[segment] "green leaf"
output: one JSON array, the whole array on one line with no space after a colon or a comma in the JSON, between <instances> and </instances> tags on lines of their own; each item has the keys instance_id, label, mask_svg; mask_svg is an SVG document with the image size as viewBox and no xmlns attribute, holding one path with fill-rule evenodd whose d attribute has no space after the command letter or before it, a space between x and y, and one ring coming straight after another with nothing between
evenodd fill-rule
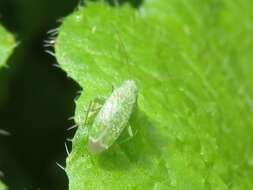
<instances>
[{"instance_id":1,"label":"green leaf","mask_svg":"<svg viewBox=\"0 0 253 190\"><path fill-rule=\"evenodd\" d=\"M5 64L15 45L15 41L12 35L10 34L0 25L0 69Z\"/></svg>"},{"instance_id":2,"label":"green leaf","mask_svg":"<svg viewBox=\"0 0 253 190\"><path fill-rule=\"evenodd\" d=\"M126 4L120 7L112 7L104 3L88 3L86 7L82 7L64 20L63 24L60 28L56 44L56 56L61 68L82 87L82 92L76 103L75 121L80 125L73 140L72 150L67 159L66 171L69 178L69 190L92 189L112 190L117 189L151 189L156 190L179 189L250 189L253 185L253 127L252 75L253 67L252 63L253 53L252 32L253 32L251 8L253 4L250 0L235 1L225 0L210 0L206 1L198 0L146 0L143 6L136 10ZM139 89L137 110L131 121L131 125L137 132L133 138L126 142L121 144L117 142L107 151L99 155L91 155L87 150L87 138L89 125L82 125L89 102L97 98L106 98L111 94L112 88L118 86L126 79L135 79Z\"/></svg>"},{"instance_id":3,"label":"green leaf","mask_svg":"<svg viewBox=\"0 0 253 190\"><path fill-rule=\"evenodd\" d=\"M14 37L8 32L0 25L0 69L5 66L6 66L7 60L16 44ZM9 85L7 83L6 76L1 74L0 74L0 106L2 105L5 100L5 99L7 96L7 88L5 88Z\"/></svg>"},{"instance_id":4,"label":"green leaf","mask_svg":"<svg viewBox=\"0 0 253 190\"><path fill-rule=\"evenodd\" d=\"M0 180L0 190L7 190L7 188Z\"/></svg>"},{"instance_id":5,"label":"green leaf","mask_svg":"<svg viewBox=\"0 0 253 190\"><path fill-rule=\"evenodd\" d=\"M14 46L15 46L15 42L13 36L10 34L0 25L0 68L5 65L8 58ZM0 190L7 190L7 188L0 180ZM1 95L1 91L0 93ZM0 129L1 131L1 127Z\"/></svg>"}]
</instances>

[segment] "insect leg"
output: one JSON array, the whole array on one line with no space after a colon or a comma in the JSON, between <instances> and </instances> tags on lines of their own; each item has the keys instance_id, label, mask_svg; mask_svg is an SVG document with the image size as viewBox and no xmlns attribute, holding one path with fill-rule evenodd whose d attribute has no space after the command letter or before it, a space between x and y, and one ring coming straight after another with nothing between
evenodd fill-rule
<instances>
[{"instance_id":1,"label":"insect leg","mask_svg":"<svg viewBox=\"0 0 253 190\"><path fill-rule=\"evenodd\" d=\"M102 105L99 104L94 101L90 101L89 106L88 104L88 108L85 115L84 122L80 123L83 125L85 125L88 119L90 118L95 114L101 109Z\"/></svg>"},{"instance_id":2,"label":"insect leg","mask_svg":"<svg viewBox=\"0 0 253 190\"><path fill-rule=\"evenodd\" d=\"M85 125L89 116L89 111L90 113L93 103L92 101L91 101L88 106L88 108L86 112L85 119L83 124Z\"/></svg>"},{"instance_id":3,"label":"insect leg","mask_svg":"<svg viewBox=\"0 0 253 190\"><path fill-rule=\"evenodd\" d=\"M114 90L114 86L112 84L112 93Z\"/></svg>"},{"instance_id":4,"label":"insect leg","mask_svg":"<svg viewBox=\"0 0 253 190\"><path fill-rule=\"evenodd\" d=\"M78 127L79 126L85 125L88 119L94 115L101 107L101 105L97 106L95 102L94 101L90 101L89 106L88 104L88 109L84 112L86 112L84 120L81 119L79 113L77 116L77 121L78 119L77 123L67 129L68 130L70 130ZM74 116L70 118L70 119L74 119Z\"/></svg>"},{"instance_id":5,"label":"insect leg","mask_svg":"<svg viewBox=\"0 0 253 190\"><path fill-rule=\"evenodd\" d=\"M128 133L130 137L131 137L135 136L133 135L133 131L131 125L129 125L128 128Z\"/></svg>"},{"instance_id":6,"label":"insect leg","mask_svg":"<svg viewBox=\"0 0 253 190\"><path fill-rule=\"evenodd\" d=\"M137 131L134 133L130 124L127 126L128 133L129 135L130 136L125 139L119 142L118 144L122 144L128 141L134 137L137 133Z\"/></svg>"}]
</instances>

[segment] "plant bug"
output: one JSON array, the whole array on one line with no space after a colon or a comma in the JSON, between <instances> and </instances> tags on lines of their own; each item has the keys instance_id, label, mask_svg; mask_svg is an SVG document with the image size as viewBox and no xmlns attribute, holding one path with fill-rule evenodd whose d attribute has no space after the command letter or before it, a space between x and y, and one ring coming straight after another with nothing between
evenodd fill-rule
<instances>
[{"instance_id":1,"label":"plant bug","mask_svg":"<svg viewBox=\"0 0 253 190\"><path fill-rule=\"evenodd\" d=\"M88 149L91 153L96 154L102 152L110 147L117 139L128 124L130 118L135 108L137 97L138 91L136 83L132 80L125 80L121 86L113 90L112 94L108 97L95 117L88 134ZM129 126L128 131L131 137L133 135L130 127ZM89 113L86 114L89 115Z\"/></svg>"}]
</instances>

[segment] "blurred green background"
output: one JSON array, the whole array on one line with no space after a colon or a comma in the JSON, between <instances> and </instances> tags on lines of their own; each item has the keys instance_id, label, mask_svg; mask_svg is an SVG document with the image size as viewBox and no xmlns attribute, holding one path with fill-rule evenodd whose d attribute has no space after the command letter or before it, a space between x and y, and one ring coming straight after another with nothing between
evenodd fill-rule
<instances>
[{"instance_id":1,"label":"blurred green background","mask_svg":"<svg viewBox=\"0 0 253 190\"><path fill-rule=\"evenodd\" d=\"M12 136L0 138L0 169L4 174L3 181L8 184L10 189L47 189L67 189L67 178L64 172L57 167L55 161L64 164L66 155L64 148L65 139L71 134L66 132L66 128L73 123L67 119L74 113L74 106L73 99L77 96L78 87L75 83L66 77L65 73L53 66L57 62L54 58L44 52L43 41L48 38L47 31L60 25L60 22L56 21L72 12L78 4L78 0L64 1L56 0L52 1L48 0L24 0L20 1L12 0L0 0L0 23L15 35L19 45L14 51L8 62L8 68L4 68L0 70L0 128L8 130Z\"/></svg>"},{"instance_id":2,"label":"blurred green background","mask_svg":"<svg viewBox=\"0 0 253 190\"><path fill-rule=\"evenodd\" d=\"M11 136L5 137L1 136L0 141L0 170L5 174L1 179L12 189L44 189L61 190L68 189L68 180L66 175L61 169L56 166L56 162L60 163L64 166L66 155L64 144L67 138L73 136L73 132L65 131L69 126L73 125L73 121L68 120L74 113L74 98L78 96L77 91L80 89L76 83L67 77L65 73L53 65L57 64L55 58L45 52L44 41L49 38L47 31L60 25L60 19L66 16L75 10L78 5L84 4L77 0L66 1L56 0L0 0L0 23L15 36L19 44L15 49L8 61L8 67L0 69L0 128L10 132ZM136 7L140 5L141 0L133 0L129 3ZM113 0L109 1L113 6ZM121 3L126 2L127 0L119 2Z\"/></svg>"},{"instance_id":3,"label":"blurred green background","mask_svg":"<svg viewBox=\"0 0 253 190\"><path fill-rule=\"evenodd\" d=\"M72 12L79 2L75 0L67 1L53 0L23 0L19 1L13 0L0 0L0 23L7 29L14 34L19 44L11 56L8 61L8 68L0 69L0 128L4 129L10 132L11 136L5 137L1 136L0 141L0 169L4 174L3 181L8 185L10 189L45 189L67 189L67 178L64 172L57 167L55 161L64 164L66 155L64 148L64 143L67 136L72 134L66 132L66 128L72 124L68 119L74 113L74 105L73 100L76 96L76 92L79 88L75 83L66 77L65 73L53 66L56 62L54 58L44 52L43 41L48 38L47 31L58 26L60 23L56 21Z\"/></svg>"}]
</instances>

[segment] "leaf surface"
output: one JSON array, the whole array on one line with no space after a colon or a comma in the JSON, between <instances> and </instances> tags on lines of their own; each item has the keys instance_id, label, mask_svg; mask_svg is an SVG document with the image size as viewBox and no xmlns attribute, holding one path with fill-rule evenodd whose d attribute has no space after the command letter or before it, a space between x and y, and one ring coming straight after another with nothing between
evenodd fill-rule
<instances>
[{"instance_id":1,"label":"leaf surface","mask_svg":"<svg viewBox=\"0 0 253 190\"><path fill-rule=\"evenodd\" d=\"M0 190L7 190L7 188L0 180Z\"/></svg>"},{"instance_id":2,"label":"leaf surface","mask_svg":"<svg viewBox=\"0 0 253 190\"><path fill-rule=\"evenodd\" d=\"M0 25L0 68L5 65L8 58L12 51L14 46L15 46L15 41L12 35L9 33Z\"/></svg>"},{"instance_id":3,"label":"leaf surface","mask_svg":"<svg viewBox=\"0 0 253 190\"><path fill-rule=\"evenodd\" d=\"M228 0L210 0L206 1L198 0L146 0L141 8L137 10L127 5L112 7L104 3L89 3L66 18L60 28L56 44L56 56L61 68L82 87L82 92L76 103L75 121L80 125L73 140L72 150L67 160L66 172L69 178L69 190L76 190L84 189L89 190L97 189L110 190L116 189L155 190L175 189L179 190L190 189L250 189L253 185L253 132L252 73L253 67L251 63L253 46L252 39L253 25L252 18L252 1L246 0L235 2ZM97 156L91 155L87 150L87 141L89 124L83 125L88 104L96 98L106 98L112 93L112 85L114 89L127 79L135 80L139 89L137 109L130 123L136 131L135 137L126 142L121 144L117 142L107 151Z\"/></svg>"}]
</instances>

